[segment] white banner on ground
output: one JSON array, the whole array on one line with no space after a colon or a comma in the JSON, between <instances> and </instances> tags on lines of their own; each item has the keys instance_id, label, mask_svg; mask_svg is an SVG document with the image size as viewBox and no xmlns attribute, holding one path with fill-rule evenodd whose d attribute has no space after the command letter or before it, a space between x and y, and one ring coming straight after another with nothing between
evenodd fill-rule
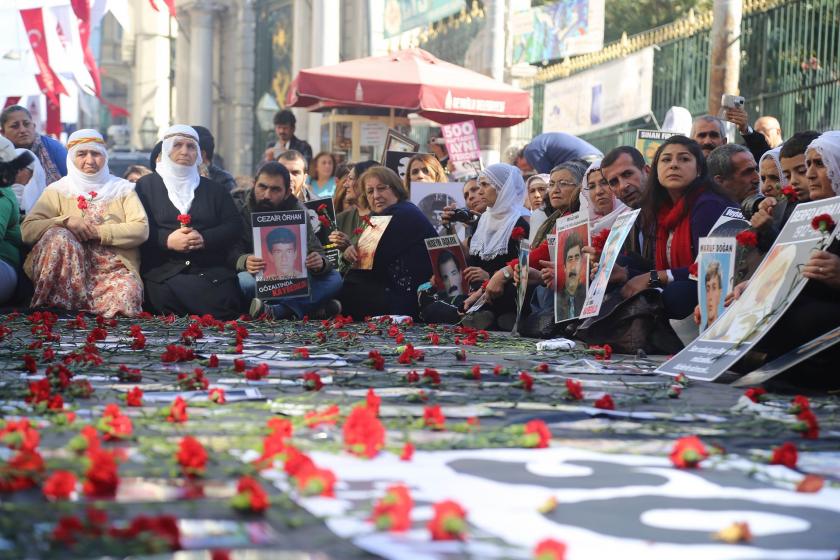
<instances>
[{"instance_id":1,"label":"white banner on ground","mask_svg":"<svg viewBox=\"0 0 840 560\"><path fill-rule=\"evenodd\" d=\"M561 131L577 135L594 131L645 116L651 113L653 69L653 48L650 47L626 57L545 85L544 94L543 132Z\"/></svg>"}]
</instances>

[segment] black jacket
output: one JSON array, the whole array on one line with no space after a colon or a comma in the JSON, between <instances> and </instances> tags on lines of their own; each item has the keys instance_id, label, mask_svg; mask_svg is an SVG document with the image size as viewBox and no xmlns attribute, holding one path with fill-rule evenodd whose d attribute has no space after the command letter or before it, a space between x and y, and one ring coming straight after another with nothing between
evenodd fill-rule
<instances>
[{"instance_id":1,"label":"black jacket","mask_svg":"<svg viewBox=\"0 0 840 560\"><path fill-rule=\"evenodd\" d=\"M190 209L191 225L204 237L205 247L201 250L181 253L167 249L167 237L180 226L177 217L180 213L170 201L162 179L156 172L141 178L136 185L136 191L148 216L149 226L149 238L141 247L141 275L145 281L162 282L180 273L202 273L211 278L224 279L234 276L234 269L227 264L226 255L241 233L241 222L230 194L217 183L202 176Z\"/></svg>"},{"instance_id":2,"label":"black jacket","mask_svg":"<svg viewBox=\"0 0 840 560\"><path fill-rule=\"evenodd\" d=\"M242 229L238 240L233 246L228 255L228 263L238 271L245 271L245 261L248 256L254 254L251 214L255 211L256 202L253 189L250 189L244 198L244 203L238 208ZM307 218L307 253L316 252L324 256L324 249L314 232L308 219L307 208L294 196L290 195L274 210L279 211L298 210L303 211ZM325 257L325 265L319 272L308 271L312 276L319 276L332 270L332 266Z\"/></svg>"}]
</instances>

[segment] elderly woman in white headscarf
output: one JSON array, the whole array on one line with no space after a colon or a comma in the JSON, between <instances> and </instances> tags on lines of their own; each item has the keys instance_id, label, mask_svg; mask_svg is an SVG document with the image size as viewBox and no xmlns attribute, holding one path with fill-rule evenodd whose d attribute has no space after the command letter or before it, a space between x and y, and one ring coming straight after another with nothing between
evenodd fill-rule
<instances>
[{"instance_id":1,"label":"elderly woman in white headscarf","mask_svg":"<svg viewBox=\"0 0 840 560\"><path fill-rule=\"evenodd\" d=\"M142 247L142 273L149 307L160 313L213 315L222 320L237 317L243 305L240 299L235 270L228 262L228 252L239 238L242 223L230 194L224 187L199 175L201 160L197 131L187 125L174 125L163 133L161 155L154 172L139 179L136 185L137 192L148 215L150 231L149 239Z\"/></svg>"},{"instance_id":2,"label":"elderly woman in white headscarf","mask_svg":"<svg viewBox=\"0 0 840 560\"><path fill-rule=\"evenodd\" d=\"M605 230L610 229L617 218L629 209L621 200L617 199L606 179L601 172L601 158L591 163L584 175L582 182L580 196L580 209L589 217L590 236L594 236Z\"/></svg>"},{"instance_id":3,"label":"elderly woman in white headscarf","mask_svg":"<svg viewBox=\"0 0 840 560\"><path fill-rule=\"evenodd\" d=\"M146 215L131 183L110 174L106 147L103 137L95 130L83 129L73 133L68 140L67 168L68 174L45 189L25 219L21 227L24 244L34 245L24 265L24 270L34 283L33 307L44 306L91 312L109 317L119 314L133 317L141 311L144 292L139 273L139 246L147 239L149 231Z\"/></svg>"},{"instance_id":4,"label":"elderly woman in white headscarf","mask_svg":"<svg viewBox=\"0 0 840 560\"><path fill-rule=\"evenodd\" d=\"M515 320L515 288L513 284L513 269L508 263L519 256L520 240L527 240L529 236L529 225L522 215L526 212L523 206L525 186L521 173L516 167L501 163L491 165L481 172L478 179L480 195L487 203L487 209L479 220L476 230L470 241L468 266L464 271L464 277L474 290L465 302L464 309L468 309L483 295L489 302L480 309L464 318L464 325L479 329L489 328L494 324L503 330L510 330ZM486 280L486 287L480 288Z\"/></svg>"},{"instance_id":5,"label":"elderly woman in white headscarf","mask_svg":"<svg viewBox=\"0 0 840 560\"><path fill-rule=\"evenodd\" d=\"M759 161L760 191L765 197L772 197L777 198L781 195L781 191L788 183L781 166L780 159L781 145L779 147L769 150L762 155Z\"/></svg>"}]
</instances>

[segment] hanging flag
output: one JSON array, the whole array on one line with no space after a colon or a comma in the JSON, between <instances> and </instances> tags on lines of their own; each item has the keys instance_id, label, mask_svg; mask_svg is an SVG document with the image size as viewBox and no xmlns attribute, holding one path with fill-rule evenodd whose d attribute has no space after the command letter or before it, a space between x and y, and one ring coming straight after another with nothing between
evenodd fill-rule
<instances>
[{"instance_id":1,"label":"hanging flag","mask_svg":"<svg viewBox=\"0 0 840 560\"><path fill-rule=\"evenodd\" d=\"M79 36L84 59L84 63L90 74L94 82L94 88L98 95L101 91L101 83L99 71L96 61L89 44L90 32L90 9L89 0L71 0L71 7L78 21Z\"/></svg>"},{"instance_id":2,"label":"hanging flag","mask_svg":"<svg viewBox=\"0 0 840 560\"><path fill-rule=\"evenodd\" d=\"M170 16L170 17L176 18L176 13L175 0L164 0L164 2L167 6ZM152 7L155 11L160 11L156 4L155 0L149 0Z\"/></svg>"},{"instance_id":3,"label":"hanging flag","mask_svg":"<svg viewBox=\"0 0 840 560\"><path fill-rule=\"evenodd\" d=\"M20 10L20 14L27 32L28 37L40 72L36 76L40 89L54 105L59 105L58 95L68 95L63 84L49 65L49 56L45 36L42 9L38 8Z\"/></svg>"}]
</instances>

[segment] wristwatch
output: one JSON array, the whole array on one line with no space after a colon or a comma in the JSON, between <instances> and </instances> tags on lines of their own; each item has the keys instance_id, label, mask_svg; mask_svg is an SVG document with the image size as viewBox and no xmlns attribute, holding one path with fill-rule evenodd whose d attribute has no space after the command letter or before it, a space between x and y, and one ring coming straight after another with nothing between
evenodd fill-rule
<instances>
[{"instance_id":1,"label":"wristwatch","mask_svg":"<svg viewBox=\"0 0 840 560\"><path fill-rule=\"evenodd\" d=\"M755 132L753 128L751 126L747 125L746 130L742 132L738 131L741 132L741 136L744 137L751 135Z\"/></svg>"},{"instance_id":2,"label":"wristwatch","mask_svg":"<svg viewBox=\"0 0 840 560\"><path fill-rule=\"evenodd\" d=\"M510 272L508 271L507 267L504 267L502 270L503 275L507 281L511 280L512 276Z\"/></svg>"},{"instance_id":3,"label":"wristwatch","mask_svg":"<svg viewBox=\"0 0 840 560\"><path fill-rule=\"evenodd\" d=\"M662 288L662 284L659 278L658 270L651 270L648 285L649 288Z\"/></svg>"}]
</instances>

